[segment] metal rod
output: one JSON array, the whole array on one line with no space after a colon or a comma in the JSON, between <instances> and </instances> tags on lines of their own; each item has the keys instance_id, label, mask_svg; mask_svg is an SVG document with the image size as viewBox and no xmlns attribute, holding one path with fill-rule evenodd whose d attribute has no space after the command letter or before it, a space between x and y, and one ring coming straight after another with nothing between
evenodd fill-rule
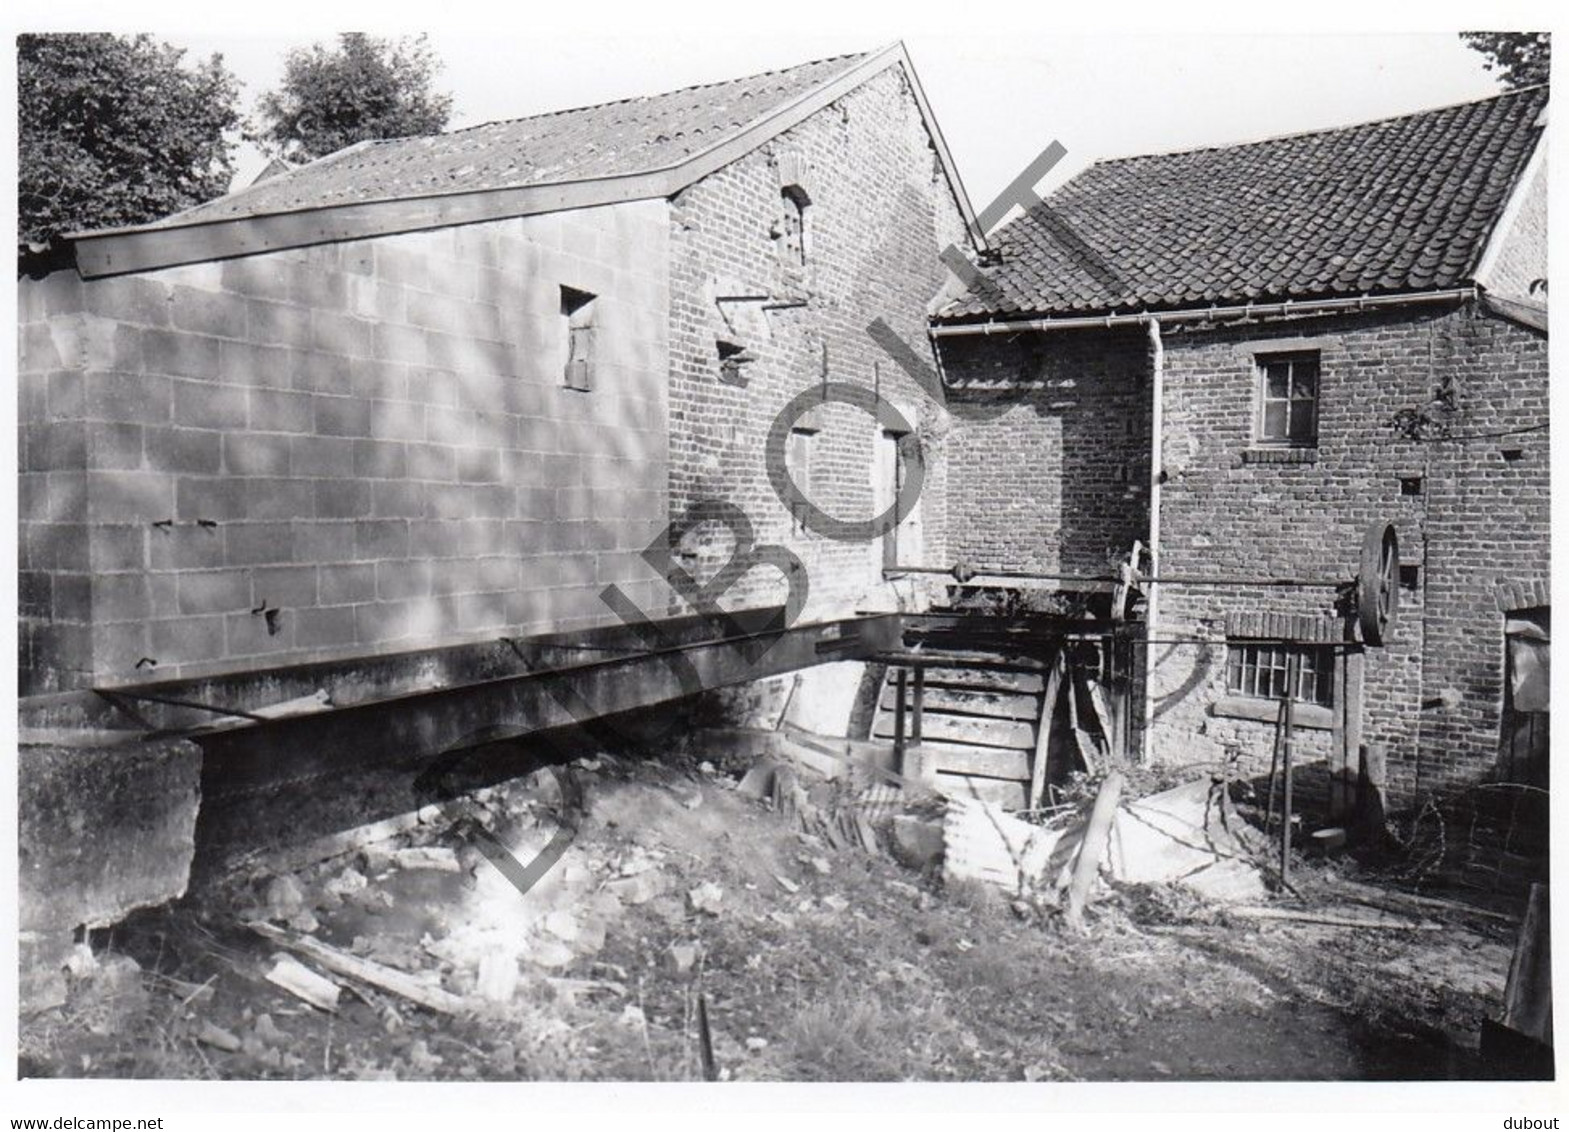
<instances>
[{"instance_id":1,"label":"metal rod","mask_svg":"<svg viewBox=\"0 0 1569 1132\"><path fill-rule=\"evenodd\" d=\"M915 665L914 670L914 687L913 692L914 698L911 722L911 742L918 744L922 741L922 735L924 704L925 676L925 669L923 665Z\"/></svg>"},{"instance_id":2,"label":"metal rod","mask_svg":"<svg viewBox=\"0 0 1569 1132\"><path fill-rule=\"evenodd\" d=\"M1348 584L1349 580L1168 575L1135 575L1136 582L1198 586L1250 586L1273 587L1336 588ZM1114 584L1120 580L1112 575L1089 575L997 570L977 568L970 571L970 580L983 577L1028 580L1065 581L1087 583ZM884 575L907 574L953 575L953 568L925 566L890 566L884 568Z\"/></svg>"},{"instance_id":3,"label":"metal rod","mask_svg":"<svg viewBox=\"0 0 1569 1132\"><path fill-rule=\"evenodd\" d=\"M1282 818L1280 855L1280 879L1283 887L1290 887L1290 855L1292 831L1293 785L1293 757L1296 691L1300 673L1300 654L1294 652L1288 655L1284 712L1285 722L1282 744L1283 786Z\"/></svg>"}]
</instances>

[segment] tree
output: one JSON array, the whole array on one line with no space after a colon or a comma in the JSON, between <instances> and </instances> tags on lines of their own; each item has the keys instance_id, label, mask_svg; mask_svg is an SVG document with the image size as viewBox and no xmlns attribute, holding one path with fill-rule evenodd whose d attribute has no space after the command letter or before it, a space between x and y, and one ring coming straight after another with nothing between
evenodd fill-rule
<instances>
[{"instance_id":1,"label":"tree","mask_svg":"<svg viewBox=\"0 0 1569 1132\"><path fill-rule=\"evenodd\" d=\"M1484 68L1490 72L1498 71L1500 80L1510 90L1548 82L1550 67L1550 32L1461 32L1460 37L1466 45L1484 56Z\"/></svg>"},{"instance_id":2,"label":"tree","mask_svg":"<svg viewBox=\"0 0 1569 1132\"><path fill-rule=\"evenodd\" d=\"M141 34L132 37L98 34L29 34L18 36L19 198L19 245L41 252L58 235L69 230L145 223L214 198L226 191L233 175L232 154L237 138L225 135L239 126L238 85L218 54L190 69L181 64L185 52Z\"/></svg>"},{"instance_id":3,"label":"tree","mask_svg":"<svg viewBox=\"0 0 1569 1132\"><path fill-rule=\"evenodd\" d=\"M258 124L246 135L269 154L292 160L311 160L364 140L433 134L443 131L451 114L452 95L435 93L431 85L440 66L423 35L411 40L384 41L361 33L344 33L333 51L319 44L289 51L280 88L263 94L257 105Z\"/></svg>"}]
</instances>

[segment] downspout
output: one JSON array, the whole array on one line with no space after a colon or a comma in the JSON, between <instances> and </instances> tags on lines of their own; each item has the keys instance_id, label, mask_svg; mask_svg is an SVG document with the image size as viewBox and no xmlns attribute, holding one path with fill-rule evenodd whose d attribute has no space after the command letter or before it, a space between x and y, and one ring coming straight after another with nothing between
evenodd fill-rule
<instances>
[{"instance_id":1,"label":"downspout","mask_svg":"<svg viewBox=\"0 0 1569 1132\"><path fill-rule=\"evenodd\" d=\"M1161 486L1164 477L1163 456L1164 347L1159 320L1150 317L1145 322L1150 344L1151 386L1151 458L1150 463L1148 548L1150 577L1160 577ZM1146 587L1146 643L1144 657L1141 752L1141 762L1148 764L1151 760L1153 712L1152 682L1155 665L1154 652L1159 611L1158 583L1150 580Z\"/></svg>"}]
</instances>

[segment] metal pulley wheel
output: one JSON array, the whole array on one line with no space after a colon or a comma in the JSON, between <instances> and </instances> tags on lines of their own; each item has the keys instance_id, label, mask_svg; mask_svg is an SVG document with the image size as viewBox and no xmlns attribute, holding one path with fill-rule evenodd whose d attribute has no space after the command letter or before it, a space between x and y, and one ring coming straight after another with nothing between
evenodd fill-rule
<instances>
[{"instance_id":1,"label":"metal pulley wheel","mask_svg":"<svg viewBox=\"0 0 1569 1132\"><path fill-rule=\"evenodd\" d=\"M1399 581L1399 556L1397 535L1393 524L1373 523L1364 536L1356 585L1356 612L1363 642L1374 647L1384 645L1391 634L1398 607Z\"/></svg>"}]
</instances>

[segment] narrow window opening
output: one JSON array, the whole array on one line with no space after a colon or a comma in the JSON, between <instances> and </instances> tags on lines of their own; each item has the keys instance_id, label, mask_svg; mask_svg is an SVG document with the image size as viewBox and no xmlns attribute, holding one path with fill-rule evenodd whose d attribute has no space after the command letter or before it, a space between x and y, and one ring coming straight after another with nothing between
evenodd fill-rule
<instances>
[{"instance_id":1,"label":"narrow window opening","mask_svg":"<svg viewBox=\"0 0 1569 1132\"><path fill-rule=\"evenodd\" d=\"M805 531L806 509L804 500L811 497L813 486L813 439L817 431L813 428L796 426L791 429L786 450L786 467L790 477L799 490L800 497L791 505L792 532L799 535Z\"/></svg>"},{"instance_id":2,"label":"narrow window opening","mask_svg":"<svg viewBox=\"0 0 1569 1132\"><path fill-rule=\"evenodd\" d=\"M560 289L560 308L566 343L564 374L564 383L567 388L588 392L592 387L596 329L595 324L596 295L564 285Z\"/></svg>"},{"instance_id":3,"label":"narrow window opening","mask_svg":"<svg viewBox=\"0 0 1569 1132\"><path fill-rule=\"evenodd\" d=\"M746 351L745 347L737 343L717 339L716 344L719 363L719 372L720 380L727 384L744 387L748 384L749 379L744 372L744 367L754 361L755 357Z\"/></svg>"},{"instance_id":4,"label":"narrow window opening","mask_svg":"<svg viewBox=\"0 0 1569 1132\"><path fill-rule=\"evenodd\" d=\"M1400 491L1402 496L1419 496L1423 494L1423 477L1419 476L1400 477Z\"/></svg>"},{"instance_id":5,"label":"narrow window opening","mask_svg":"<svg viewBox=\"0 0 1569 1132\"><path fill-rule=\"evenodd\" d=\"M779 233L780 256L788 266L804 266L807 262L809 247L808 222L809 198L803 189L795 185L789 185L780 190L783 215Z\"/></svg>"},{"instance_id":6,"label":"narrow window opening","mask_svg":"<svg viewBox=\"0 0 1569 1132\"><path fill-rule=\"evenodd\" d=\"M1421 576L1421 567L1417 565L1400 565L1399 571L1400 584L1403 588L1414 591L1420 588Z\"/></svg>"}]
</instances>

